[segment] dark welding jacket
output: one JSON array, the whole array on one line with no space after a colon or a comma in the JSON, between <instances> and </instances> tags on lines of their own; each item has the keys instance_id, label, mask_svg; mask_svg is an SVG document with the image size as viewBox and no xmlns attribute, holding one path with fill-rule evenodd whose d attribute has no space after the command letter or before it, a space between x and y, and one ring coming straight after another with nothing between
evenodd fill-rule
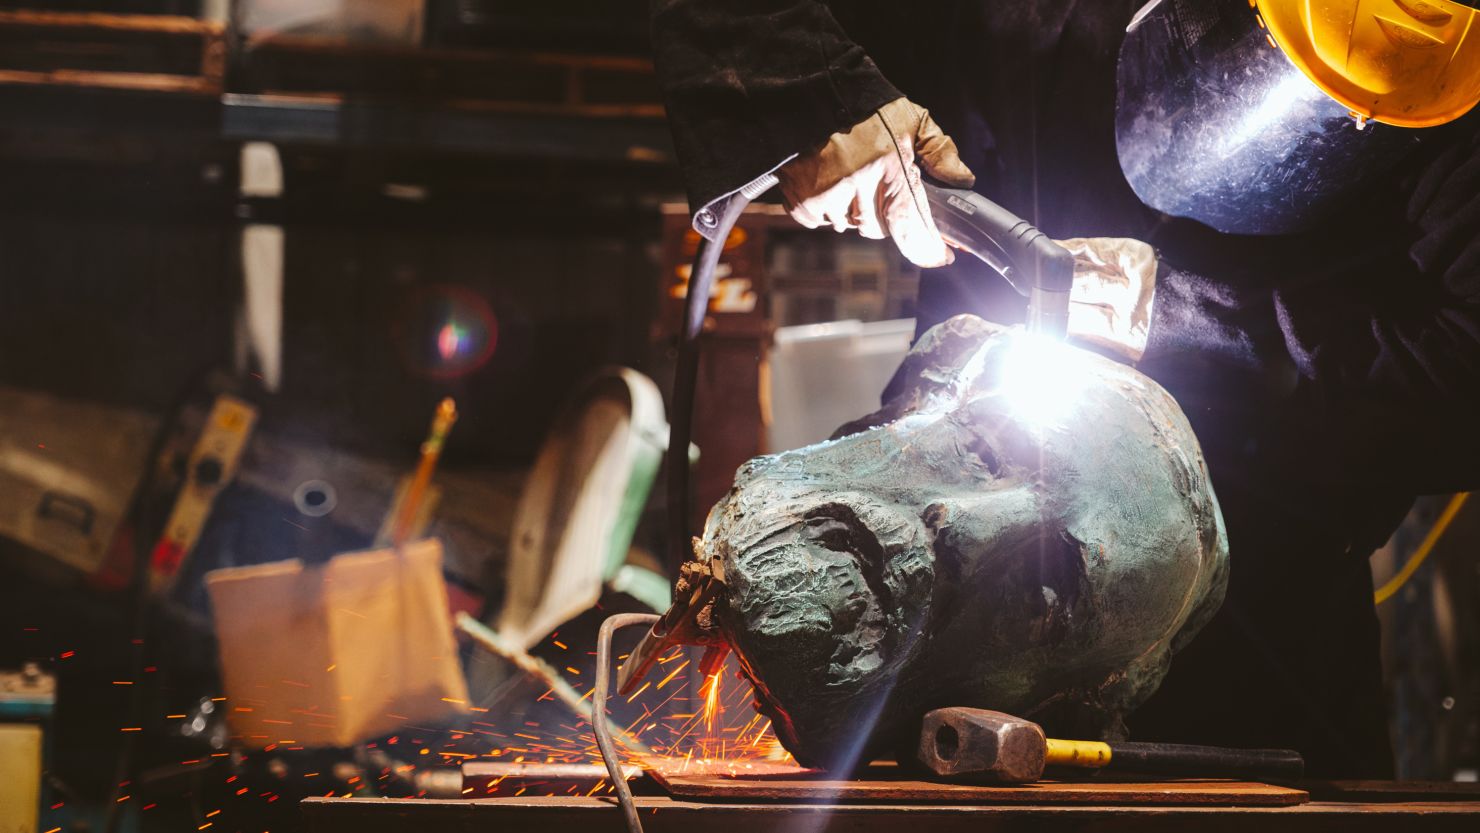
<instances>
[{"instance_id":1,"label":"dark welding jacket","mask_svg":"<svg viewBox=\"0 0 1480 833\"><path fill-rule=\"evenodd\" d=\"M1055 237L1133 237L1156 246L1160 259L1149 346L1138 367L1173 393L1199 436L1226 521L1233 567L1228 599L1218 618L1176 659L1161 692L1130 721L1142 738L1300 747L1317 773L1376 776L1390 769L1367 556L1385 541L1416 496L1480 486L1480 183L1480 113L1428 132L1421 150L1345 208L1302 235L1239 237L1159 214L1140 203L1120 172L1114 138L1116 60L1126 25L1143 0L898 2L783 0L655 0L653 43L680 160L695 211L854 123L901 91L932 112L978 177L977 189ZM954 266L923 273L916 317L921 329L962 311L1009 323L1021 319L1022 300L978 262L959 256Z\"/></svg>"},{"instance_id":2,"label":"dark welding jacket","mask_svg":"<svg viewBox=\"0 0 1480 833\"><path fill-rule=\"evenodd\" d=\"M831 134L861 121L902 94L887 81L865 51L844 33L825 4L806 0L651 0L654 60L662 83L676 151L684 171L690 205L700 234L711 235L713 225L696 220L702 214L719 215L721 202L806 149L821 145Z\"/></svg>"}]
</instances>

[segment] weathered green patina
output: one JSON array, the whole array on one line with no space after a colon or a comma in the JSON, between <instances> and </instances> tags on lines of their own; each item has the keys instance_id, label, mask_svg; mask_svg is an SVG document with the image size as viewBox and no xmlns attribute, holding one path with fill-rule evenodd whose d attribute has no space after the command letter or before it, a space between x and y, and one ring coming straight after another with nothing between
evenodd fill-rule
<instances>
[{"instance_id":1,"label":"weathered green patina","mask_svg":"<svg viewBox=\"0 0 1480 833\"><path fill-rule=\"evenodd\" d=\"M1008 388L1017 334L963 315L930 331L904 361L885 409L843 429L829 442L753 460L739 470L733 491L711 511L697 555L725 585L708 619L735 649L783 743L804 764L840 769L911 744L921 715L940 706L974 706L1001 710L1112 738L1124 732L1122 718L1156 689L1175 650L1190 639L1221 603L1227 578L1227 544L1221 518L1196 438L1172 397L1136 370L1083 351L1072 351L1073 403L1043 424L1028 419Z\"/></svg>"}]
</instances>

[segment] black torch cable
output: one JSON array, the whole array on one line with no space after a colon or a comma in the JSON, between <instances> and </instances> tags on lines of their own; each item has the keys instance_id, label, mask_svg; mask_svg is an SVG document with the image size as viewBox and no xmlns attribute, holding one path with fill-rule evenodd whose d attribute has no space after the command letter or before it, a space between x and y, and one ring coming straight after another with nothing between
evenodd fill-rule
<instances>
[{"instance_id":1,"label":"black torch cable","mask_svg":"<svg viewBox=\"0 0 1480 833\"><path fill-rule=\"evenodd\" d=\"M612 633L619 628L634 625L651 626L661 618L653 614L628 613L610 616L603 623L599 631L597 644L596 677L592 708L592 725L603 761L615 790L629 833L644 833L631 792L622 768L623 761L618 757L607 721L606 709L609 695Z\"/></svg>"},{"instance_id":2,"label":"black torch cable","mask_svg":"<svg viewBox=\"0 0 1480 833\"><path fill-rule=\"evenodd\" d=\"M775 174L766 174L730 196L717 216L706 209L707 216L715 218L716 224L710 236L701 238L692 266L686 290L683 328L680 337L674 385L669 442L666 455L669 532L667 568L670 579L676 579L682 564L690 558L690 476L689 448L691 443L699 361L699 337L702 331L717 265L727 239L737 220L751 201L776 183Z\"/></svg>"}]
</instances>

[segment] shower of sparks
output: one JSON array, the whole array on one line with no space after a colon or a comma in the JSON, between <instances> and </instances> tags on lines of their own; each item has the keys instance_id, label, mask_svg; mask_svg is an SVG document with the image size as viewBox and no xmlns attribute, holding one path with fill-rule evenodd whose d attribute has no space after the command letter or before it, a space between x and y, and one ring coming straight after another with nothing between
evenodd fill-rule
<instances>
[{"instance_id":1,"label":"shower of sparks","mask_svg":"<svg viewBox=\"0 0 1480 833\"><path fill-rule=\"evenodd\" d=\"M705 682L701 690L707 690L703 712L706 731L712 734L716 715L721 709L718 698L719 680L719 672L715 672Z\"/></svg>"},{"instance_id":2,"label":"shower of sparks","mask_svg":"<svg viewBox=\"0 0 1480 833\"><path fill-rule=\"evenodd\" d=\"M645 742L660 759L657 763L666 769L738 772L758 763L785 764L792 762L771 731L770 721L754 711L751 685L736 676L732 664L704 678L690 672L694 666L682 649L675 649L657 661L667 673L658 680L649 680L628 698L614 698L609 708L626 702L641 708L613 726ZM478 759L555 764L598 764L602 762L589 723L574 718L552 725L529 724L512 728L496 720L476 719L457 741L445 742L438 754L451 761L458 752L472 752ZM480 789L487 795L498 791L497 779ZM627 752L627 763L645 763ZM596 793L611 793L611 785L603 785ZM521 786L521 790L539 789Z\"/></svg>"},{"instance_id":3,"label":"shower of sparks","mask_svg":"<svg viewBox=\"0 0 1480 833\"><path fill-rule=\"evenodd\" d=\"M288 776L298 789L274 789L232 768L229 752L211 752L180 761L179 765L222 774L223 794L232 804L212 811L196 823L209 830L241 827L238 817L251 817L251 805L264 806L306 795L371 796L390 794L388 788L404 789L430 767L450 768L471 761L542 764L602 764L590 723L568 712L562 717L549 706L539 715L524 715L514 698L480 704L442 696L439 706L464 715L461 723L449 729L405 724L397 734L364 744L364 749L398 753L373 766L356 767L351 777L305 766ZM734 660L708 676L700 676L686 649L677 648L658 659L653 676L628 697L612 697L613 726L648 745L654 756L644 759L624 749L625 763L657 767L669 772L737 773L793 763L773 733L770 721L754 710L752 686L737 674ZM211 698L219 713L232 717L233 739L248 760L304 750L295 739L305 736L294 731L322 728L336 720L331 708L296 709L267 718L270 700ZM461 792L466 795L613 795L610 781L574 788L517 779L499 787L502 777ZM169 731L191 715L161 709L147 726L121 726L124 733ZM595 690L591 668L571 665L564 679L587 703ZM301 698L306 682L279 678L275 684ZM541 688L529 686L521 697L527 702L555 699ZM587 653L551 637L550 645L572 657ZM49 827L66 820L60 801L45 813L58 816ZM265 724L276 734L249 734L244 728ZM134 796L125 792L117 801L133 805ZM154 810L152 800L139 810ZM405 718L386 710L387 718Z\"/></svg>"}]
</instances>

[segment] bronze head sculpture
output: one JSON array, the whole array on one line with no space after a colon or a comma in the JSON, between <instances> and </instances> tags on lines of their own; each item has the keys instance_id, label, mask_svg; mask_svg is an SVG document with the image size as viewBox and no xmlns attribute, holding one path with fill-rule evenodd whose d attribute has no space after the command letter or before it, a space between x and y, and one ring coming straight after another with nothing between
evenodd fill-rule
<instances>
[{"instance_id":1,"label":"bronze head sculpture","mask_svg":"<svg viewBox=\"0 0 1480 833\"><path fill-rule=\"evenodd\" d=\"M710 512L690 576L718 583L711 602L697 617L710 638L732 646L783 743L803 765L844 769L910 744L922 714L940 706L979 706L1029 716L1059 712L1104 737L1124 733L1122 718L1155 691L1177 650L1217 611L1227 580L1227 545L1221 517L1196 438L1171 395L1131 368L1065 345L1028 346L1024 335L961 315L927 332L899 368L883 409L843 428L829 442L751 460L738 472L733 490ZM1056 351L1060 365L1044 371L1021 360L1023 349Z\"/></svg>"}]
</instances>

